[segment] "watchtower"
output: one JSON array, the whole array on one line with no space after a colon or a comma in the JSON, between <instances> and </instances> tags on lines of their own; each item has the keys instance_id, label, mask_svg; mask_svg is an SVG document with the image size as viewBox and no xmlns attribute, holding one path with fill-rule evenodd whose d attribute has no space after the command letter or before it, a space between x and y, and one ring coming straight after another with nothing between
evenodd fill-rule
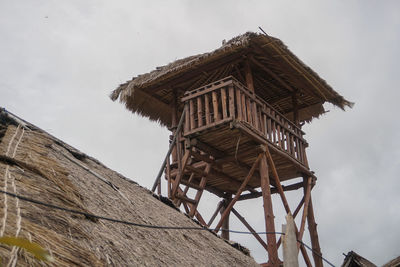
<instances>
[{"instance_id":1,"label":"watchtower","mask_svg":"<svg viewBox=\"0 0 400 267\"><path fill-rule=\"evenodd\" d=\"M143 75L138 76L118 87L111 95L112 100L120 99L128 109L168 127L171 131L170 150L153 188L161 192L161 173L165 173L168 196L178 207L182 207L190 217L196 217L201 224L207 227L211 225L219 212L222 212L215 229L229 229L229 215L233 212L268 252L268 266L278 266L280 262L277 251L281 241L275 234L267 234L265 242L234 208L235 202L262 197L266 231L275 232L271 194L278 193L286 211L296 217L302 208L301 223L296 229L298 239L302 240L307 220L311 238L315 266L322 266L322 259L316 254L321 254L310 192L316 183L316 177L309 167L306 152L307 144L301 126L324 113L323 103L329 102L343 109L351 104L336 92L314 72L302 62L278 39L265 34L247 33L224 43L221 47L211 52L181 59ZM208 223L197 209L204 189L223 199ZM302 190L304 196L295 209L290 208L284 192L292 190ZM307 265L312 265L304 246L298 245ZM292 179L302 177L302 181L283 186L280 182ZM222 237L229 239L229 233L222 230ZM188 194L189 189L196 192L191 198Z\"/></svg>"}]
</instances>

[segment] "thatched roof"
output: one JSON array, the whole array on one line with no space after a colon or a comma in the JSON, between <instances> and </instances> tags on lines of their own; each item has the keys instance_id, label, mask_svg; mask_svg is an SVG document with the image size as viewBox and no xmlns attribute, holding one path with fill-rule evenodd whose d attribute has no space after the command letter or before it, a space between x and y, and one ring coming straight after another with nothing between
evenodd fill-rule
<instances>
[{"instance_id":1,"label":"thatched roof","mask_svg":"<svg viewBox=\"0 0 400 267\"><path fill-rule=\"evenodd\" d=\"M376 265L371 262L353 251L350 251L346 256L344 261L342 265L342 267L376 267Z\"/></svg>"},{"instance_id":2,"label":"thatched roof","mask_svg":"<svg viewBox=\"0 0 400 267\"><path fill-rule=\"evenodd\" d=\"M321 78L292 53L279 39L262 34L248 32L223 43L221 47L211 52L200 54L175 61L143 75L138 75L120 86L111 93L110 97L114 101L118 99L131 111L138 114L160 122L164 125L171 125L171 107L174 94L180 96L187 90L191 90L227 76L231 75L239 80L243 80L243 64L245 60L249 60L253 74L256 93L284 114L290 115L292 108L292 95L295 90L299 96L300 112L300 120L310 120L325 112L322 105L326 101L342 108L353 105L335 91Z\"/></svg>"},{"instance_id":3,"label":"thatched roof","mask_svg":"<svg viewBox=\"0 0 400 267\"><path fill-rule=\"evenodd\" d=\"M106 167L96 160L84 154L28 123L14 118L7 112L0 109L0 165L1 189L48 203L93 214L145 224L159 225L199 227L193 220L157 199L146 189ZM233 266L258 266L254 260L215 235L207 231L171 230L157 230L134 227L72 214L37 205L0 194L0 235L17 236L29 239L48 249L55 260L49 265L56 266ZM13 266L36 266L41 264L32 255L27 252L6 246L0 244L0 256L3 264Z\"/></svg>"}]
</instances>

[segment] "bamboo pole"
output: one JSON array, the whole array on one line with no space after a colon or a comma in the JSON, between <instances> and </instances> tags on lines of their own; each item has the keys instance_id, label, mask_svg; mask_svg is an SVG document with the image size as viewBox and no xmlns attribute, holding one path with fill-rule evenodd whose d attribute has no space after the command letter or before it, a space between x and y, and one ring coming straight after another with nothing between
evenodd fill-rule
<instances>
[{"instance_id":1,"label":"bamboo pole","mask_svg":"<svg viewBox=\"0 0 400 267\"><path fill-rule=\"evenodd\" d=\"M165 157L161 167L154 183L151 191L154 192L160 179L166 165L168 157L169 157L174 147L175 142L176 144L177 137L179 133L181 130L182 126L185 116L185 110L183 110L178 126L173 139L169 147L169 149L166 156ZM179 154L179 151L178 152Z\"/></svg>"}]
</instances>

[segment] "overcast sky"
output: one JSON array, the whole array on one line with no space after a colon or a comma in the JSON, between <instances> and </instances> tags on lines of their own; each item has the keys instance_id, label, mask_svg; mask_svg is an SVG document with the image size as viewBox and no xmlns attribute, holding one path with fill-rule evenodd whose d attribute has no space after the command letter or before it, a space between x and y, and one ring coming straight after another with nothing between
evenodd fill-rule
<instances>
[{"instance_id":1,"label":"overcast sky","mask_svg":"<svg viewBox=\"0 0 400 267\"><path fill-rule=\"evenodd\" d=\"M400 152L399 119L400 1L258 1L93 1L89 0L51 1L0 0L0 105L104 163L111 168L147 187L151 187L167 149L168 133L166 129L130 113L121 104L110 101L108 94L120 84L133 77L180 58L212 50L220 46L221 42L248 31L258 31L259 25L268 33L283 40L296 55L312 68L338 92L357 104L345 112L328 105L330 112L304 127L309 144L308 155L311 168L316 172L318 182L312 193L322 250L325 257L337 265L341 264L344 258L343 253L353 250L379 265L400 255ZM264 231L261 199L237 206L257 231ZM233 235L233 239L250 248L256 260L262 262L267 260L263 249L253 237ZM276 227L279 231L284 220L282 204L274 199ZM207 203L203 198L202 208L205 213L213 209L217 199L210 197ZM300 196L295 194L289 197L293 208ZM236 221L232 221L232 228L245 229Z\"/></svg>"}]
</instances>

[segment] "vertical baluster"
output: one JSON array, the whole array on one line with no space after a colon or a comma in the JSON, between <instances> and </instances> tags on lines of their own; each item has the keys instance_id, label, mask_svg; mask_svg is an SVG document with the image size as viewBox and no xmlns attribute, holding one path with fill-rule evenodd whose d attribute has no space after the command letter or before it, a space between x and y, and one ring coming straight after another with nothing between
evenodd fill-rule
<instances>
[{"instance_id":1,"label":"vertical baluster","mask_svg":"<svg viewBox=\"0 0 400 267\"><path fill-rule=\"evenodd\" d=\"M276 115L277 123L278 121L277 125L277 129L278 141L279 148L280 146L284 151L284 145L281 139L282 139L282 136L280 122L280 116L278 115Z\"/></svg>"},{"instance_id":2,"label":"vertical baluster","mask_svg":"<svg viewBox=\"0 0 400 267\"><path fill-rule=\"evenodd\" d=\"M285 134L284 138L286 139L286 151L290 154L291 154L291 150L290 137L290 133L288 129L288 124L286 120L282 123L284 123Z\"/></svg>"},{"instance_id":3,"label":"vertical baluster","mask_svg":"<svg viewBox=\"0 0 400 267\"><path fill-rule=\"evenodd\" d=\"M253 125L253 119L252 112L253 114L252 109L253 109L252 106L252 102L250 98L246 94L246 104L247 116L247 120L250 125Z\"/></svg>"},{"instance_id":4,"label":"vertical baluster","mask_svg":"<svg viewBox=\"0 0 400 267\"><path fill-rule=\"evenodd\" d=\"M195 121L195 114L198 112L195 112L194 104L194 100L192 99L189 100L190 117L190 126L191 130L195 129L196 128Z\"/></svg>"},{"instance_id":5,"label":"vertical baluster","mask_svg":"<svg viewBox=\"0 0 400 267\"><path fill-rule=\"evenodd\" d=\"M299 142L300 142L298 137L296 135L295 137L296 153L295 157L300 161L301 161L300 159L299 146Z\"/></svg>"},{"instance_id":6,"label":"vertical baluster","mask_svg":"<svg viewBox=\"0 0 400 267\"><path fill-rule=\"evenodd\" d=\"M242 113L242 117L243 121L247 121L246 103L246 97L245 93L241 93L241 97Z\"/></svg>"},{"instance_id":7,"label":"vertical baluster","mask_svg":"<svg viewBox=\"0 0 400 267\"><path fill-rule=\"evenodd\" d=\"M189 132L190 130L190 120L189 105L187 101L185 104L185 122L184 129L185 133Z\"/></svg>"},{"instance_id":8,"label":"vertical baluster","mask_svg":"<svg viewBox=\"0 0 400 267\"><path fill-rule=\"evenodd\" d=\"M206 125L209 125L211 122L210 109L209 105L210 103L209 98L209 94L205 94L205 117Z\"/></svg>"},{"instance_id":9,"label":"vertical baluster","mask_svg":"<svg viewBox=\"0 0 400 267\"><path fill-rule=\"evenodd\" d=\"M253 122L253 126L258 130L260 129L259 124L257 112L257 105L256 101L253 101L252 104L252 114L253 114L252 118Z\"/></svg>"},{"instance_id":10,"label":"vertical baluster","mask_svg":"<svg viewBox=\"0 0 400 267\"><path fill-rule=\"evenodd\" d=\"M235 99L234 93L234 89L232 85L230 85L229 88L229 117L234 118L235 116L235 108L234 103L235 103L234 99Z\"/></svg>"},{"instance_id":11,"label":"vertical baluster","mask_svg":"<svg viewBox=\"0 0 400 267\"><path fill-rule=\"evenodd\" d=\"M275 113L272 109L271 114L271 125L272 123L271 128L272 129L271 132L272 136L271 141L273 141L274 144L277 145L276 134L276 121L274 120L275 118Z\"/></svg>"},{"instance_id":12,"label":"vertical baluster","mask_svg":"<svg viewBox=\"0 0 400 267\"><path fill-rule=\"evenodd\" d=\"M214 119L215 123L217 121L219 121L220 117L218 106L218 96L216 91L212 91L212 99L213 107Z\"/></svg>"},{"instance_id":13,"label":"vertical baluster","mask_svg":"<svg viewBox=\"0 0 400 267\"><path fill-rule=\"evenodd\" d=\"M295 156L294 141L294 135L292 134L290 134L290 140L291 154L294 158Z\"/></svg>"},{"instance_id":14,"label":"vertical baluster","mask_svg":"<svg viewBox=\"0 0 400 267\"><path fill-rule=\"evenodd\" d=\"M268 132L267 137L268 137L271 142L272 140L272 133L271 118L270 108L268 106L267 109L267 134Z\"/></svg>"},{"instance_id":15,"label":"vertical baluster","mask_svg":"<svg viewBox=\"0 0 400 267\"><path fill-rule=\"evenodd\" d=\"M241 92L239 88L236 88L236 95L237 111L237 118L240 122L241 121L243 117L242 108L242 103Z\"/></svg>"},{"instance_id":16,"label":"vertical baluster","mask_svg":"<svg viewBox=\"0 0 400 267\"><path fill-rule=\"evenodd\" d=\"M259 129L265 136L266 131L265 130L265 122L262 110L265 110L265 108L261 106L257 105L257 113L259 128Z\"/></svg>"},{"instance_id":17,"label":"vertical baluster","mask_svg":"<svg viewBox=\"0 0 400 267\"><path fill-rule=\"evenodd\" d=\"M227 118L228 117L227 112L227 105L226 90L225 88L221 88L221 93L222 109L222 115L223 119Z\"/></svg>"},{"instance_id":18,"label":"vertical baluster","mask_svg":"<svg viewBox=\"0 0 400 267\"><path fill-rule=\"evenodd\" d=\"M197 97L197 113L198 123L198 127L204 126L203 125L203 115L202 98L203 98L201 95Z\"/></svg>"}]
</instances>

